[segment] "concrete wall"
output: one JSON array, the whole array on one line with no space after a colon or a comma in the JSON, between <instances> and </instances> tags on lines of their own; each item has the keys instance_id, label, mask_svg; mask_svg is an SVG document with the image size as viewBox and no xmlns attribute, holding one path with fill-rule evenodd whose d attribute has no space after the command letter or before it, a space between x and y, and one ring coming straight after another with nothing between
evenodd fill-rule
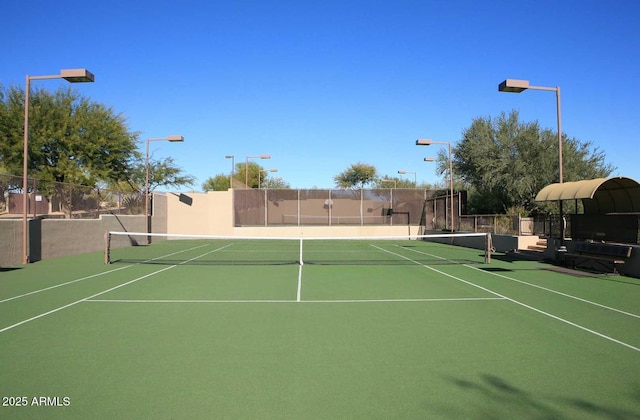
<instances>
[{"instance_id":1,"label":"concrete wall","mask_svg":"<svg viewBox=\"0 0 640 420\"><path fill-rule=\"evenodd\" d=\"M540 237L534 235L528 236L502 235L498 234L492 234L492 245L496 252L505 252L515 250L525 250L532 246L536 244Z\"/></svg>"},{"instance_id":2,"label":"concrete wall","mask_svg":"<svg viewBox=\"0 0 640 420\"><path fill-rule=\"evenodd\" d=\"M34 219L29 221L29 256L31 262L63 256L100 251L104 250L104 232L109 231L129 231L144 232L145 228L144 216L114 215L103 215L98 219ZM0 220L0 265L5 267L18 265L22 263L22 219L13 219Z\"/></svg>"},{"instance_id":3,"label":"concrete wall","mask_svg":"<svg viewBox=\"0 0 640 420\"><path fill-rule=\"evenodd\" d=\"M109 231L144 231L144 216L114 215L104 215L97 219L83 219L79 220L67 219L41 219L40 259L48 259L61 256L92 252L104 250L104 232ZM32 256L37 252L38 243L31 243ZM30 225L31 232L36 232Z\"/></svg>"},{"instance_id":4,"label":"concrete wall","mask_svg":"<svg viewBox=\"0 0 640 420\"><path fill-rule=\"evenodd\" d=\"M22 260L22 219L2 219L0 222L0 267L7 267L20 264Z\"/></svg>"}]
</instances>

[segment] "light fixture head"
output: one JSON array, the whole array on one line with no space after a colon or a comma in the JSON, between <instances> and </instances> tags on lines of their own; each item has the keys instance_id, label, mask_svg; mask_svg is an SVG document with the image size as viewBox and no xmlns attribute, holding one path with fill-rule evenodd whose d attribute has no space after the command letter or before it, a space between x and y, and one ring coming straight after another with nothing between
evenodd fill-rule
<instances>
[{"instance_id":1,"label":"light fixture head","mask_svg":"<svg viewBox=\"0 0 640 420\"><path fill-rule=\"evenodd\" d=\"M66 80L71 83L88 82L94 82L95 77L92 73L85 69L62 69L60 75L60 77Z\"/></svg>"},{"instance_id":2,"label":"light fixture head","mask_svg":"<svg viewBox=\"0 0 640 420\"><path fill-rule=\"evenodd\" d=\"M417 139L416 141L416 145L424 146L428 146L432 144L434 142L430 139Z\"/></svg>"},{"instance_id":3,"label":"light fixture head","mask_svg":"<svg viewBox=\"0 0 640 420\"><path fill-rule=\"evenodd\" d=\"M168 141L173 142L182 142L184 141L184 137L182 136L174 135L172 136L168 136L167 139Z\"/></svg>"},{"instance_id":4,"label":"light fixture head","mask_svg":"<svg viewBox=\"0 0 640 420\"><path fill-rule=\"evenodd\" d=\"M529 88L529 81L527 80L507 79L499 84L498 89L500 92L504 92L519 93Z\"/></svg>"}]
</instances>

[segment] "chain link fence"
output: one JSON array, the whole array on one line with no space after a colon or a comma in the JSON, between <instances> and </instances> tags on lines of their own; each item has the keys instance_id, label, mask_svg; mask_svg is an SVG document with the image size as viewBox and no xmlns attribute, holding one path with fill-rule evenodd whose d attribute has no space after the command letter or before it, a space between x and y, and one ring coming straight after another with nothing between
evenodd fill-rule
<instances>
[{"instance_id":1,"label":"chain link fence","mask_svg":"<svg viewBox=\"0 0 640 420\"><path fill-rule=\"evenodd\" d=\"M343 225L411 225L420 226L425 230L448 229L451 225L451 195L438 195L437 191L416 189L291 189L234 189L234 226L297 226L320 225L330 226ZM461 194L455 194L454 216L460 213Z\"/></svg>"},{"instance_id":2,"label":"chain link fence","mask_svg":"<svg viewBox=\"0 0 640 420\"><path fill-rule=\"evenodd\" d=\"M144 214L144 195L137 192L126 192L57 182L45 181L29 178L27 184L27 212L29 216L36 217L64 218L69 219L98 218L102 214L116 214L137 215ZM18 176L6 175L0 175L0 215L7 217L22 215L24 211L23 178Z\"/></svg>"}]
</instances>

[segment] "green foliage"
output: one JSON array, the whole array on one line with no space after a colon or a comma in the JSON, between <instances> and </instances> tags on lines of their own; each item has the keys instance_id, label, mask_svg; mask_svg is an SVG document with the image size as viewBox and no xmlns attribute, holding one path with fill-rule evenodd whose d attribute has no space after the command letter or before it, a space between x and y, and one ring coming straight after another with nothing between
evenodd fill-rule
<instances>
[{"instance_id":1,"label":"green foliage","mask_svg":"<svg viewBox=\"0 0 640 420\"><path fill-rule=\"evenodd\" d=\"M159 187L168 188L174 188L182 186L192 186L196 179L192 176L183 174L182 169L176 166L173 158L168 157L162 160L149 160L149 191L153 191Z\"/></svg>"},{"instance_id":2,"label":"green foliage","mask_svg":"<svg viewBox=\"0 0 640 420\"><path fill-rule=\"evenodd\" d=\"M413 182L409 179L405 178L401 178L396 176L382 176L375 179L372 183L372 187L381 189L392 188L414 188L415 186Z\"/></svg>"},{"instance_id":3,"label":"green foliage","mask_svg":"<svg viewBox=\"0 0 640 420\"><path fill-rule=\"evenodd\" d=\"M351 164L349 168L334 177L334 180L337 187L344 188L363 188L367 185L375 183L378 178L376 166L361 163Z\"/></svg>"},{"instance_id":4,"label":"green foliage","mask_svg":"<svg viewBox=\"0 0 640 420\"><path fill-rule=\"evenodd\" d=\"M270 176L271 172L265 169L255 162L249 162L247 166L246 163L236 163L233 176L233 188L245 188L245 185L251 188L290 188L289 184L280 178ZM226 191L230 186L229 174L218 174L214 177L208 178L202 186L204 191Z\"/></svg>"},{"instance_id":5,"label":"green foliage","mask_svg":"<svg viewBox=\"0 0 640 420\"><path fill-rule=\"evenodd\" d=\"M28 176L40 179L40 191L48 188L47 194L58 197L65 213L70 217L74 198L65 185L73 184L100 188L112 186L127 187L122 190L143 192L145 184L145 161L137 150L138 133L129 132L124 117L102 104L91 101L70 88L60 89L52 93L44 89L30 90L29 121ZM5 89L0 85L0 169L5 173L21 174L23 165L24 117L24 91L15 87ZM194 178L184 174L176 167L172 158L161 160L149 160L149 189L193 184ZM45 187L47 181L54 181L51 187Z\"/></svg>"},{"instance_id":6,"label":"green foliage","mask_svg":"<svg viewBox=\"0 0 640 420\"><path fill-rule=\"evenodd\" d=\"M30 94L29 123L29 146L28 161L29 175L44 180L94 186L99 180L116 181L126 179L132 162L138 155L136 148L137 133L129 133L123 116L114 114L112 109L83 97L69 87L52 93L45 90L33 90ZM1 89L0 104L0 159L8 172L15 173L22 173L24 110L24 91L13 87L5 91Z\"/></svg>"},{"instance_id":7,"label":"green foliage","mask_svg":"<svg viewBox=\"0 0 640 420\"><path fill-rule=\"evenodd\" d=\"M203 183L202 188L205 192L208 191L227 191L230 187L230 180L229 175L219 174L214 177L209 178Z\"/></svg>"},{"instance_id":8,"label":"green foliage","mask_svg":"<svg viewBox=\"0 0 640 420\"><path fill-rule=\"evenodd\" d=\"M263 183L263 187L265 187L271 189L287 189L291 188L289 183L288 183L281 178L279 177L275 177L277 178L271 178L267 179L266 183Z\"/></svg>"},{"instance_id":9,"label":"green foliage","mask_svg":"<svg viewBox=\"0 0 640 420\"><path fill-rule=\"evenodd\" d=\"M470 197L471 212L480 214L503 213L508 209L515 207L524 209L529 212L536 211L539 207L534 198L543 187L558 181L558 145L557 134L550 130L540 128L538 122L528 123L519 123L517 111L512 111L508 116L503 113L495 120L489 117L474 119L471 126L463 132L463 138L454 148L453 153L454 177L460 177L473 193ZM573 181L607 176L615 169L604 162L604 154L588 142L582 143L563 134L563 181ZM447 157L440 153L438 160L440 170L449 162Z\"/></svg>"},{"instance_id":10,"label":"green foliage","mask_svg":"<svg viewBox=\"0 0 640 420\"><path fill-rule=\"evenodd\" d=\"M234 177L242 186L247 185L248 188L259 188L262 183L269 178L269 171L267 171L261 166L255 162L249 161L248 164L240 162L235 165ZM233 185L236 185L235 181Z\"/></svg>"}]
</instances>

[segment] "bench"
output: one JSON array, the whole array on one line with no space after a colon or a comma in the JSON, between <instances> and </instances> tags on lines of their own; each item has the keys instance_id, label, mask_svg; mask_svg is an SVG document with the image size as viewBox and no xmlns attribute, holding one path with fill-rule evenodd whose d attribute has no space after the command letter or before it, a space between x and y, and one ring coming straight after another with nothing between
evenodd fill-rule
<instances>
[{"instance_id":1,"label":"bench","mask_svg":"<svg viewBox=\"0 0 640 420\"><path fill-rule=\"evenodd\" d=\"M576 242L573 251L565 253L565 263L573 268L579 267L588 268L598 271L611 271L615 274L618 274L617 266L625 264L626 258L630 257L633 248L627 245L606 243L586 242Z\"/></svg>"}]
</instances>

